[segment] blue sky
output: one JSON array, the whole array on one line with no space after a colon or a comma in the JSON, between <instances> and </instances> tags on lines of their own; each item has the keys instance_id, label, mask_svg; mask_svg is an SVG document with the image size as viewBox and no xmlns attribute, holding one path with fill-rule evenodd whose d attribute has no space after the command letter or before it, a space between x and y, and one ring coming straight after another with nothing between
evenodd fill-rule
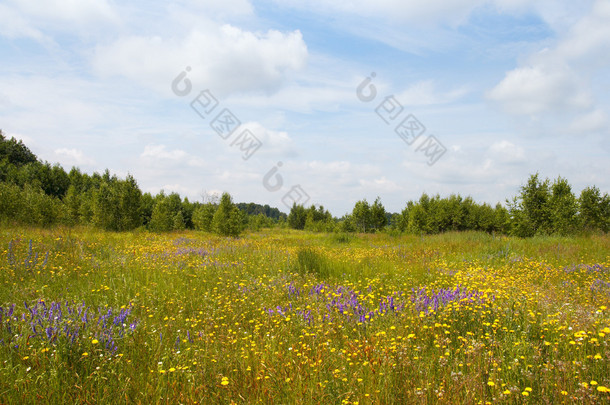
<instances>
[{"instance_id":1,"label":"blue sky","mask_svg":"<svg viewBox=\"0 0 610 405\"><path fill-rule=\"evenodd\" d=\"M145 192L175 191L196 201L205 193L229 191L236 201L253 201L287 210L283 202L300 197L302 202L322 204L338 217L351 210L356 200L380 196L388 211L397 212L423 192L445 195L459 193L493 204L514 196L530 174L538 172L545 178L567 177L576 193L589 184L610 191L609 91L610 87L610 1L517 0L335 1L226 0L136 1L88 0L5 0L0 3L0 126L6 134L24 140L41 159L90 172L108 169L119 175L133 174ZM225 108L242 124L224 140L209 124ZM410 114L426 129L408 145L394 130ZM209 116L199 117L190 104L206 89L219 103ZM178 96L172 89L172 81L189 66L190 93ZM357 95L357 88L370 74L377 97L365 103Z\"/></svg>"}]
</instances>

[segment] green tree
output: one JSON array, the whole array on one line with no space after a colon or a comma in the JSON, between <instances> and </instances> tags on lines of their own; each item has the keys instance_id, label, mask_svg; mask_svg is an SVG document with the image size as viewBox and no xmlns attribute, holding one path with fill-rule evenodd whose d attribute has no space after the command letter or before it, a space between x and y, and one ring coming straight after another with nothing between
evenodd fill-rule
<instances>
[{"instance_id":1,"label":"green tree","mask_svg":"<svg viewBox=\"0 0 610 405\"><path fill-rule=\"evenodd\" d=\"M186 228L186 224L183 216L182 211L178 211L174 216L172 229L180 231L185 229Z\"/></svg>"},{"instance_id":2,"label":"green tree","mask_svg":"<svg viewBox=\"0 0 610 405\"><path fill-rule=\"evenodd\" d=\"M81 200L80 195L74 185L70 185L66 194L63 201L66 207L66 219L69 225L77 225L80 221L80 214L79 212L81 204Z\"/></svg>"},{"instance_id":3,"label":"green tree","mask_svg":"<svg viewBox=\"0 0 610 405\"><path fill-rule=\"evenodd\" d=\"M223 193L218 207L213 217L212 224L212 228L218 235L237 237L243 230L243 224L244 220L241 212L232 201L230 194L226 193Z\"/></svg>"},{"instance_id":4,"label":"green tree","mask_svg":"<svg viewBox=\"0 0 610 405\"><path fill-rule=\"evenodd\" d=\"M119 230L123 231L134 229L142 225L141 205L142 195L141 191L138 186L136 180L130 175L128 175L125 180L120 182L117 186L119 193L119 205L120 217Z\"/></svg>"},{"instance_id":5,"label":"green tree","mask_svg":"<svg viewBox=\"0 0 610 405\"><path fill-rule=\"evenodd\" d=\"M193 222L195 229L210 232L212 231L212 221L216 210L216 206L211 203L207 203L198 206L193 213Z\"/></svg>"},{"instance_id":6,"label":"green tree","mask_svg":"<svg viewBox=\"0 0 610 405\"><path fill-rule=\"evenodd\" d=\"M35 154L33 154L27 146L20 140L18 141L13 137L9 140L7 140L3 133L0 129L0 161L6 159L9 164L19 167L31 163L36 163L38 160Z\"/></svg>"},{"instance_id":7,"label":"green tree","mask_svg":"<svg viewBox=\"0 0 610 405\"><path fill-rule=\"evenodd\" d=\"M115 186L108 181L104 181L96 191L95 194L93 210L93 222L96 226L106 230L116 231L120 230L120 203L118 194Z\"/></svg>"},{"instance_id":8,"label":"green tree","mask_svg":"<svg viewBox=\"0 0 610 405\"><path fill-rule=\"evenodd\" d=\"M551 187L551 196L549 200L550 219L553 233L564 235L573 234L577 228L578 201L572 192L571 187L565 178L558 177Z\"/></svg>"},{"instance_id":9,"label":"green tree","mask_svg":"<svg viewBox=\"0 0 610 405\"><path fill-rule=\"evenodd\" d=\"M358 201L353 208L351 216L353 224L358 232L369 232L371 227L371 211L368 203L365 198L364 200Z\"/></svg>"},{"instance_id":10,"label":"green tree","mask_svg":"<svg viewBox=\"0 0 610 405\"><path fill-rule=\"evenodd\" d=\"M23 198L21 189L18 185L4 182L0 182L0 220L5 223L17 222L19 218L20 205L23 203L22 198Z\"/></svg>"},{"instance_id":11,"label":"green tree","mask_svg":"<svg viewBox=\"0 0 610 405\"><path fill-rule=\"evenodd\" d=\"M540 181L537 174L530 176L526 185L521 187L519 196L515 197L511 202L508 202L512 223L512 233L521 237L528 237L537 234L543 234L548 233L552 230L551 215L551 210L549 204L550 197L549 180Z\"/></svg>"},{"instance_id":12,"label":"green tree","mask_svg":"<svg viewBox=\"0 0 610 405\"><path fill-rule=\"evenodd\" d=\"M582 228L587 231L599 231L608 232L608 216L609 214L607 210L608 202L608 197L606 194L603 198L600 191L595 185L584 189L582 191L579 198L579 217Z\"/></svg>"},{"instance_id":13,"label":"green tree","mask_svg":"<svg viewBox=\"0 0 610 405\"><path fill-rule=\"evenodd\" d=\"M141 221L142 225L149 226L152 216L153 208L154 210L155 200L151 194L147 192L147 193L142 194L140 207Z\"/></svg>"},{"instance_id":14,"label":"green tree","mask_svg":"<svg viewBox=\"0 0 610 405\"><path fill-rule=\"evenodd\" d=\"M377 197L373 204L370 208L370 224L371 230L381 230L386 226L387 222L387 218L385 209L381 202L380 197Z\"/></svg>"},{"instance_id":15,"label":"green tree","mask_svg":"<svg viewBox=\"0 0 610 405\"><path fill-rule=\"evenodd\" d=\"M168 196L167 198L162 190L155 198L155 204L153 209L149 226L150 229L157 232L166 232L172 230L174 217L176 213L172 213L171 203Z\"/></svg>"},{"instance_id":16,"label":"green tree","mask_svg":"<svg viewBox=\"0 0 610 405\"><path fill-rule=\"evenodd\" d=\"M302 230L305 226L307 218L307 212L305 208L301 205L296 205L298 204L294 203L288 216L288 223L290 228Z\"/></svg>"}]
</instances>

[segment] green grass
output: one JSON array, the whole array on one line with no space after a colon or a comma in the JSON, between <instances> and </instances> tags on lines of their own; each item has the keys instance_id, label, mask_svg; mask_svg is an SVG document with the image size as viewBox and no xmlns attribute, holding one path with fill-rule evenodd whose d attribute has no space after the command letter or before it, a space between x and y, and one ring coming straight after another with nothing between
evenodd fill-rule
<instances>
[{"instance_id":1,"label":"green grass","mask_svg":"<svg viewBox=\"0 0 610 405\"><path fill-rule=\"evenodd\" d=\"M606 236L520 239L471 232L424 236L318 234L285 230L264 230L235 240L192 231L158 235L146 232L108 233L86 228L1 228L0 237L0 403L245 403L361 403L601 403L610 399L604 388L610 386L610 238ZM27 308L41 308L60 302L63 313L42 319ZM68 311L89 308L90 320ZM130 310L124 322L112 323L121 312ZM445 301L438 308L424 300L436 298ZM65 337L65 330L79 330L76 337ZM458 286L462 295L453 297Z\"/></svg>"}]
</instances>

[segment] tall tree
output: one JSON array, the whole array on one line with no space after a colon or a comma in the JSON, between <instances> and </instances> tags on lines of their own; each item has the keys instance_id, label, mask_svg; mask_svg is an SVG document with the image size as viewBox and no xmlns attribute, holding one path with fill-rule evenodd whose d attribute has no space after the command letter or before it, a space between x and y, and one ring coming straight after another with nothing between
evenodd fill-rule
<instances>
[{"instance_id":1,"label":"tall tree","mask_svg":"<svg viewBox=\"0 0 610 405\"><path fill-rule=\"evenodd\" d=\"M568 235L574 233L577 228L578 201L572 192L571 187L565 178L558 177L551 186L551 196L549 200L549 207L552 232L561 235Z\"/></svg>"},{"instance_id":2,"label":"tall tree","mask_svg":"<svg viewBox=\"0 0 610 405\"><path fill-rule=\"evenodd\" d=\"M297 229L302 230L305 226L307 218L307 212L305 208L301 205L296 205L298 204L294 203L288 216L288 222L289 226L293 229Z\"/></svg>"},{"instance_id":3,"label":"tall tree","mask_svg":"<svg viewBox=\"0 0 610 405\"><path fill-rule=\"evenodd\" d=\"M238 209L232 201L231 195L226 192L222 194L219 205L213 217L212 224L213 231L220 235L236 237L243 231L243 219L241 211Z\"/></svg>"},{"instance_id":4,"label":"tall tree","mask_svg":"<svg viewBox=\"0 0 610 405\"><path fill-rule=\"evenodd\" d=\"M208 232L212 231L212 222L214 214L216 210L216 206L211 203L207 203L200 205L194 210L193 215L193 221L195 229L204 231Z\"/></svg>"},{"instance_id":5,"label":"tall tree","mask_svg":"<svg viewBox=\"0 0 610 405\"><path fill-rule=\"evenodd\" d=\"M600 191L597 187L593 186L583 189L579 198L580 210L579 216L582 227L588 231L599 231L608 232L608 225L609 219L605 207L607 203L605 203ZM607 194L605 199L608 200Z\"/></svg>"},{"instance_id":6,"label":"tall tree","mask_svg":"<svg viewBox=\"0 0 610 405\"><path fill-rule=\"evenodd\" d=\"M128 175L125 180L120 182L119 189L119 201L120 219L119 230L132 230L142 225L141 206L142 193L137 184L136 180L130 175Z\"/></svg>"},{"instance_id":7,"label":"tall tree","mask_svg":"<svg viewBox=\"0 0 610 405\"><path fill-rule=\"evenodd\" d=\"M381 202L380 197L377 197L373 204L370 208L370 220L371 230L381 230L386 226L387 222L386 210L385 209Z\"/></svg>"},{"instance_id":8,"label":"tall tree","mask_svg":"<svg viewBox=\"0 0 610 405\"><path fill-rule=\"evenodd\" d=\"M371 225L371 212L370 207L368 202L364 199L356 203L352 211L351 217L354 225L358 232L366 232L370 231Z\"/></svg>"}]
</instances>

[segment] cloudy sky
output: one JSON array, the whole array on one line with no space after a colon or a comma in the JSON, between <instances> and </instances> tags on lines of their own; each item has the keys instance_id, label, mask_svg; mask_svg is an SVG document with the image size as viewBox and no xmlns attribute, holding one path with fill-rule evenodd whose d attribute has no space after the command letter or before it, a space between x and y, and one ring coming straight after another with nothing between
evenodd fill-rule
<instances>
[{"instance_id":1,"label":"cloudy sky","mask_svg":"<svg viewBox=\"0 0 610 405\"><path fill-rule=\"evenodd\" d=\"M287 212L284 202L298 201L323 205L340 217L360 199L380 196L387 210L400 212L407 200L419 198L422 192L445 195L458 192L494 204L516 194L531 172L547 178L566 177L577 192L589 184L610 192L610 0L380 0L376 1L210 0L148 1L86 0L1 0L0 9L0 127L6 134L23 140L41 159L90 172L108 169L120 176L132 173L144 191L174 191L199 201L203 192L229 191L236 201L267 203Z\"/></svg>"}]
</instances>

